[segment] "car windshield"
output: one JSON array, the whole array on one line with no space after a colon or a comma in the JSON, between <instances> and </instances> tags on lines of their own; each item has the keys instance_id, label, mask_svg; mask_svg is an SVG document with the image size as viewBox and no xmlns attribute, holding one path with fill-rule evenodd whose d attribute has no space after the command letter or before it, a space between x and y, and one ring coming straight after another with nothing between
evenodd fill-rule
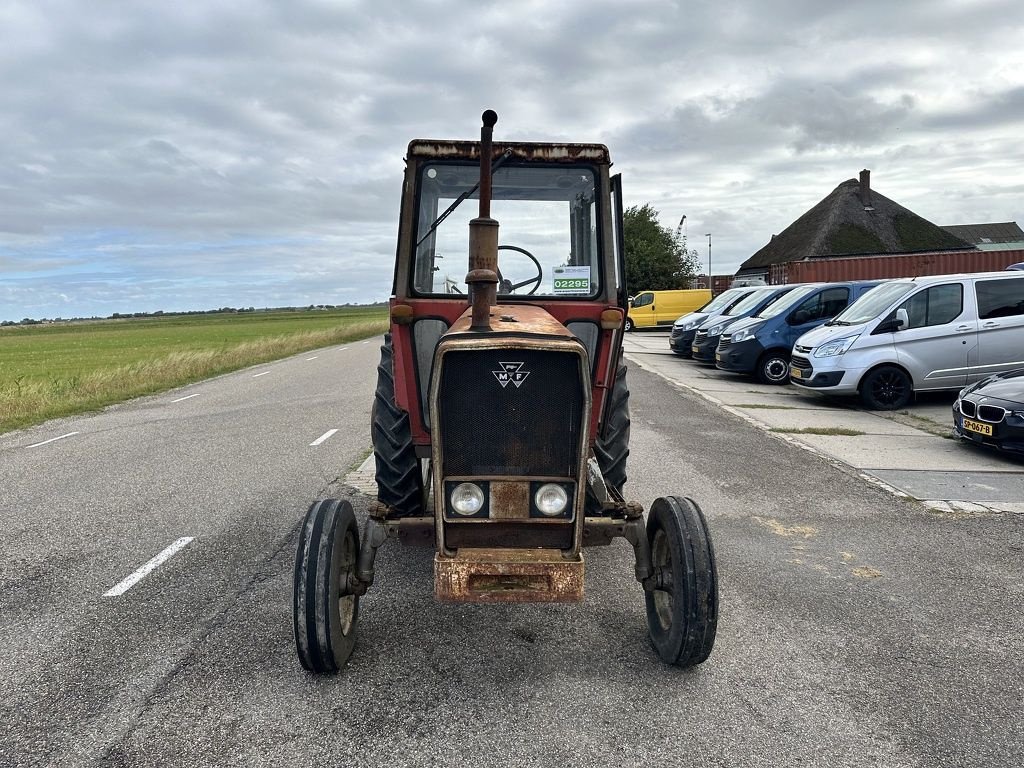
<instances>
[{"instance_id":1,"label":"car windshield","mask_svg":"<svg viewBox=\"0 0 1024 768\"><path fill-rule=\"evenodd\" d=\"M786 311L807 296L817 290L821 286L813 285L808 285L796 288L772 302L755 314L754 317L765 319L773 317Z\"/></svg>"},{"instance_id":2,"label":"car windshield","mask_svg":"<svg viewBox=\"0 0 1024 768\"><path fill-rule=\"evenodd\" d=\"M596 296L600 291L599 232L595 171L589 166L564 165L552 166L505 164L493 171L491 217L499 222L499 295L579 298ZM479 183L479 164L434 162L420 168L413 285L418 294L458 294L466 292L465 277L468 270L469 222L478 216L478 192L474 191L449 211L453 203Z\"/></svg>"},{"instance_id":3,"label":"car windshield","mask_svg":"<svg viewBox=\"0 0 1024 768\"><path fill-rule=\"evenodd\" d=\"M877 317L892 304L904 296L916 287L917 283L901 281L886 283L871 289L864 294L831 321L829 325L856 325L871 321Z\"/></svg>"},{"instance_id":4,"label":"car windshield","mask_svg":"<svg viewBox=\"0 0 1024 768\"><path fill-rule=\"evenodd\" d=\"M756 290L722 314L729 316L737 316L742 315L752 310L772 292L771 290Z\"/></svg>"},{"instance_id":5,"label":"car windshield","mask_svg":"<svg viewBox=\"0 0 1024 768\"><path fill-rule=\"evenodd\" d=\"M742 289L736 288L729 289L720 294L703 306L697 311L709 314L716 313L720 310L726 307L742 293Z\"/></svg>"}]
</instances>

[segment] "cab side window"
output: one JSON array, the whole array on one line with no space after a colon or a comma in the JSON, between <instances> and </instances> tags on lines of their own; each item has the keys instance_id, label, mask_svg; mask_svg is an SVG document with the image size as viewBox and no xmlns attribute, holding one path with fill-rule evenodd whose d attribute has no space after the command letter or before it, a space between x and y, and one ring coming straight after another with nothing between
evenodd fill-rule
<instances>
[{"instance_id":1,"label":"cab side window","mask_svg":"<svg viewBox=\"0 0 1024 768\"><path fill-rule=\"evenodd\" d=\"M914 328L946 324L956 319L963 312L963 289L961 283L933 286L912 296L899 307L907 311L909 323L903 330Z\"/></svg>"},{"instance_id":2,"label":"cab side window","mask_svg":"<svg viewBox=\"0 0 1024 768\"><path fill-rule=\"evenodd\" d=\"M791 323L796 324L801 324L818 320L832 318L842 310L847 305L849 298L849 289L844 287L830 288L810 297L800 304L791 316Z\"/></svg>"},{"instance_id":3,"label":"cab side window","mask_svg":"<svg viewBox=\"0 0 1024 768\"><path fill-rule=\"evenodd\" d=\"M828 289L821 294L821 308L817 319L831 319L841 312L848 305L850 292L849 288L841 287Z\"/></svg>"},{"instance_id":4,"label":"cab side window","mask_svg":"<svg viewBox=\"0 0 1024 768\"><path fill-rule=\"evenodd\" d=\"M638 296L634 299L633 306L638 307L649 305L653 302L654 296L650 293L645 293Z\"/></svg>"},{"instance_id":5,"label":"cab side window","mask_svg":"<svg viewBox=\"0 0 1024 768\"><path fill-rule=\"evenodd\" d=\"M1005 279L999 280L977 281L976 286L979 314L979 320L1024 315L1024 279Z\"/></svg>"}]
</instances>

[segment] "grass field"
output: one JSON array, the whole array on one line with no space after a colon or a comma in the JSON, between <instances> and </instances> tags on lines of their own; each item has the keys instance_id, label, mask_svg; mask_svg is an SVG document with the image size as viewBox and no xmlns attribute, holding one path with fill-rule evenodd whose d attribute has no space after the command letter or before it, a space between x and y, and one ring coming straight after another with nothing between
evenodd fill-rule
<instances>
[{"instance_id":1,"label":"grass field","mask_svg":"<svg viewBox=\"0 0 1024 768\"><path fill-rule=\"evenodd\" d=\"M387 307L353 307L337 309L154 317L0 328L0 433L50 419L94 409L137 396L161 391L215 375L315 348L379 334L387 329Z\"/></svg>"}]
</instances>

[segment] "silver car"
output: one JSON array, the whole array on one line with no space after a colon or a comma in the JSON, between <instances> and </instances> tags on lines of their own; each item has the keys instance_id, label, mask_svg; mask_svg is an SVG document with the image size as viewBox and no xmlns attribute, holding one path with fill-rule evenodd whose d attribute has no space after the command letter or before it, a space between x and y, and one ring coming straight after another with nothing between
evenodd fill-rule
<instances>
[{"instance_id":1,"label":"silver car","mask_svg":"<svg viewBox=\"0 0 1024 768\"><path fill-rule=\"evenodd\" d=\"M903 408L917 391L956 390L990 375L1024 366L1024 272L1007 271L971 274L930 276L889 281L867 293L828 323L800 337L793 348L790 372L792 383L804 389L835 394L858 395L867 408L889 410Z\"/></svg>"}]
</instances>

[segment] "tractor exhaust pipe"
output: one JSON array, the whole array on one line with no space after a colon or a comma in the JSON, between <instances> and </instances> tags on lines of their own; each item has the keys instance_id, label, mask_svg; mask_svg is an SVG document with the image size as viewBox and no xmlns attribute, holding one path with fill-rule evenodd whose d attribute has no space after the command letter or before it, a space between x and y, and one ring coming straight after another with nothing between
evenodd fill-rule
<instances>
[{"instance_id":1,"label":"tractor exhaust pipe","mask_svg":"<svg viewBox=\"0 0 1024 768\"><path fill-rule=\"evenodd\" d=\"M480 155L479 216L470 222L469 245L469 270L466 279L469 289L469 299L471 306L471 331L490 331L490 309L496 302L498 278L497 274L498 222L490 217L490 209L492 190L492 130L497 121L497 114L492 110L486 110L482 116Z\"/></svg>"}]
</instances>

